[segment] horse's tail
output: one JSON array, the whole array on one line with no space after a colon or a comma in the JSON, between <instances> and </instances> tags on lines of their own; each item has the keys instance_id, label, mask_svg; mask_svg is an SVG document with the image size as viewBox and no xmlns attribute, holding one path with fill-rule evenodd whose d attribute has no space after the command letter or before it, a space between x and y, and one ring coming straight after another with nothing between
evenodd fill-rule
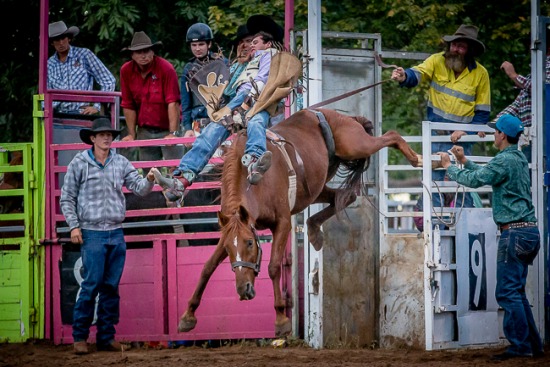
<instances>
[{"instance_id":1,"label":"horse's tail","mask_svg":"<svg viewBox=\"0 0 550 367\"><path fill-rule=\"evenodd\" d=\"M354 201L358 192L361 191L363 172L367 170L370 163L370 158L362 159L350 161L344 161L340 163L345 167L346 177L340 186L341 194L336 196L336 203L335 201L336 212L338 213L350 204L350 202ZM371 121L362 116L357 116L353 118L363 126L364 130L371 136L374 134L374 127Z\"/></svg>"}]
</instances>

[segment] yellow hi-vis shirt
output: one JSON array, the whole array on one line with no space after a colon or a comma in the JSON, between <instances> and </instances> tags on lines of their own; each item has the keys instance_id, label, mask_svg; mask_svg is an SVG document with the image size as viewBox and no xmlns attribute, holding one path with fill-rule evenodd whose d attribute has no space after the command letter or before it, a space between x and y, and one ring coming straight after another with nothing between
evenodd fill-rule
<instances>
[{"instance_id":1,"label":"yellow hi-vis shirt","mask_svg":"<svg viewBox=\"0 0 550 367\"><path fill-rule=\"evenodd\" d=\"M488 72L481 64L475 62L475 67L471 69L467 67L456 79L454 71L446 67L444 53L442 52L430 56L421 64L411 68L419 82L426 81L430 83L428 107L428 120L441 122L440 118L457 123L471 123L476 112L484 112L488 116L490 109L490 84ZM437 116L430 116L432 114Z\"/></svg>"}]
</instances>

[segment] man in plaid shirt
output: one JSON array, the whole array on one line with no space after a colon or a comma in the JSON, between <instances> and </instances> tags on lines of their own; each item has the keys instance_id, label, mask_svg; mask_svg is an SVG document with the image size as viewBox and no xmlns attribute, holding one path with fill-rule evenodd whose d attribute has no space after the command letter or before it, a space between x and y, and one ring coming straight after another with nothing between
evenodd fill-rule
<instances>
[{"instance_id":1,"label":"man in plaid shirt","mask_svg":"<svg viewBox=\"0 0 550 367\"><path fill-rule=\"evenodd\" d=\"M504 61L501 68L520 90L520 92L512 103L498 113L494 120L495 121L505 114L510 114L520 119L525 128L523 133L518 143L519 147L523 149L530 162L531 158L529 145L534 132L530 127L532 126L532 119L531 104L532 106L531 89L532 79L530 74L523 76L516 72L512 63ZM550 84L550 45L547 43L547 53L545 67L545 84ZM547 30L545 39L550 40L550 30Z\"/></svg>"},{"instance_id":2,"label":"man in plaid shirt","mask_svg":"<svg viewBox=\"0 0 550 367\"><path fill-rule=\"evenodd\" d=\"M92 51L86 48L71 46L72 39L79 33L79 28L75 26L67 27L63 21L59 21L49 24L49 42L55 49L55 53L47 60L47 88L61 90L94 90L94 81L100 86L101 91L110 92L114 91L116 81L113 75ZM53 101L54 111L64 113L90 115L98 114L100 110L100 103L93 104L82 102L69 102Z\"/></svg>"}]
</instances>

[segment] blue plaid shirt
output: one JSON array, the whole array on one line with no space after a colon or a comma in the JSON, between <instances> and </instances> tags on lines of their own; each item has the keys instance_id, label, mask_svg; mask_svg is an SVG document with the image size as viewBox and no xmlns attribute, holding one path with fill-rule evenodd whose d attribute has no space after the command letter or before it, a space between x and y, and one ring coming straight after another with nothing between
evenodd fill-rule
<instances>
[{"instance_id":1,"label":"blue plaid shirt","mask_svg":"<svg viewBox=\"0 0 550 367\"><path fill-rule=\"evenodd\" d=\"M105 91L109 92L114 91L116 81L113 75L92 51L86 48L70 46L69 52L65 62L61 62L58 57L57 53L50 57L47 64L48 72L47 88L61 90L93 90L94 80L99 84L101 91ZM78 110L82 106L90 105L88 103L74 102L58 102L53 102L53 109L60 112L66 112ZM97 103L93 106L99 110L101 105Z\"/></svg>"}]
</instances>

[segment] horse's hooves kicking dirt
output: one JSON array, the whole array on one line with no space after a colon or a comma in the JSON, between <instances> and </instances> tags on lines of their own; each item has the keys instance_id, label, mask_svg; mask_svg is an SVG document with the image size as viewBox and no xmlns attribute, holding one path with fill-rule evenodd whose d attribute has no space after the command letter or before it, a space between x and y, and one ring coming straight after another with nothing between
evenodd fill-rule
<instances>
[{"instance_id":1,"label":"horse's hooves kicking dirt","mask_svg":"<svg viewBox=\"0 0 550 367\"><path fill-rule=\"evenodd\" d=\"M194 317L191 317L186 314L180 318L180 320L178 326L178 331L181 332L188 332L194 329L198 320Z\"/></svg>"}]
</instances>

